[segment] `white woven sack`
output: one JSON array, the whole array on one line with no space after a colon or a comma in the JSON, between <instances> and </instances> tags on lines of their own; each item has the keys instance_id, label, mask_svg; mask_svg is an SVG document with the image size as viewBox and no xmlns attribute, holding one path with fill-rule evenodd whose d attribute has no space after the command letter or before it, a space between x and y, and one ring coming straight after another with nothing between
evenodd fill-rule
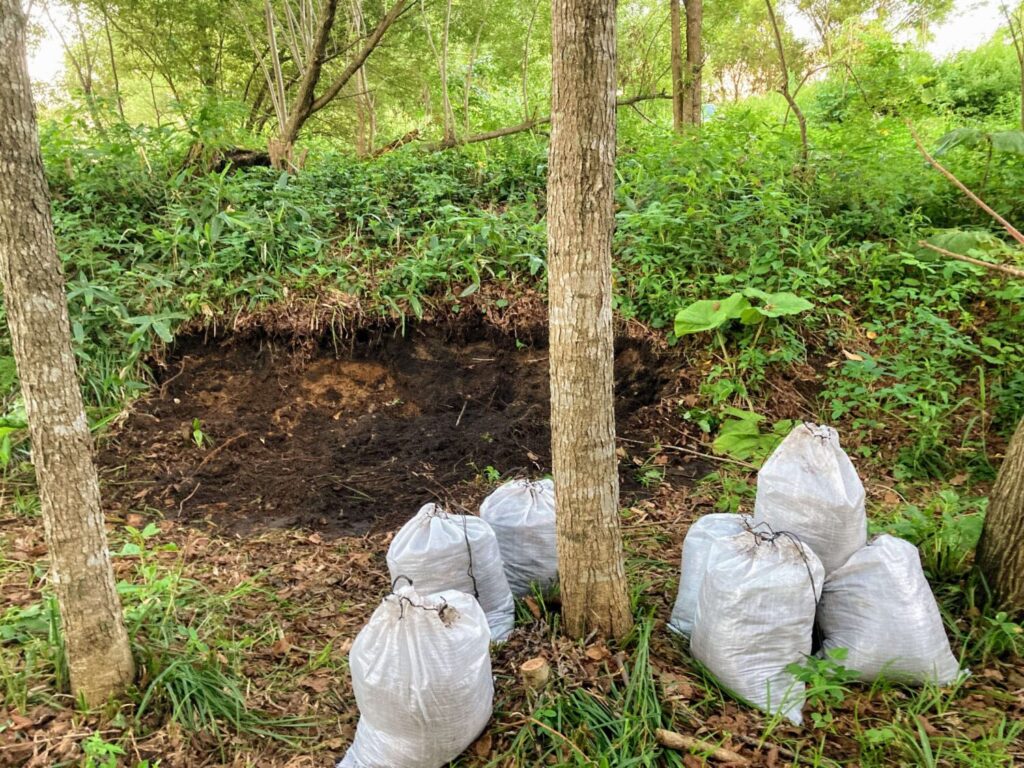
<instances>
[{"instance_id":1,"label":"white woven sack","mask_svg":"<svg viewBox=\"0 0 1024 768\"><path fill-rule=\"evenodd\" d=\"M522 597L529 594L533 583L545 590L557 583L558 573L554 483L549 478L538 481L514 480L499 487L484 500L480 508L480 516L492 526L498 539L508 581L514 595Z\"/></svg>"},{"instance_id":2,"label":"white woven sack","mask_svg":"<svg viewBox=\"0 0 1024 768\"><path fill-rule=\"evenodd\" d=\"M462 753L483 730L491 716L494 690L489 652L490 635L483 611L471 595L452 590L426 596L419 595L413 588L405 585L386 597L356 638L349 655L354 693L360 716L354 741L336 768L441 768Z\"/></svg>"},{"instance_id":3,"label":"white woven sack","mask_svg":"<svg viewBox=\"0 0 1024 768\"><path fill-rule=\"evenodd\" d=\"M690 526L683 543L678 591L668 626L674 632L688 636L692 633L700 587L707 569L714 559L712 552L718 542L741 532L750 524L750 516L728 513L713 513L702 516Z\"/></svg>"},{"instance_id":4,"label":"white woven sack","mask_svg":"<svg viewBox=\"0 0 1024 768\"><path fill-rule=\"evenodd\" d=\"M515 614L514 601L505 575L496 535L487 522L475 516L449 514L435 504L427 504L397 532L387 552L387 562L392 582L402 576L411 580L418 591L425 594L450 589L455 589L476 596L487 617L493 642L503 642L513 629Z\"/></svg>"},{"instance_id":5,"label":"white woven sack","mask_svg":"<svg viewBox=\"0 0 1024 768\"><path fill-rule=\"evenodd\" d=\"M942 685L952 682L960 674L959 665L952 653L937 604L922 569L918 549L908 542L889 535L881 535L853 555L826 579L817 618L823 635L822 654L837 648L847 648L847 656L841 663L865 681L883 678L915 683L933 682Z\"/></svg>"},{"instance_id":6,"label":"white woven sack","mask_svg":"<svg viewBox=\"0 0 1024 768\"><path fill-rule=\"evenodd\" d=\"M866 543L867 525L864 505L865 491L852 463L840 446L838 433L832 427L802 424L794 428L767 460L758 473L754 523L767 523L774 531L790 531L811 547L821 560L828 574Z\"/></svg>"},{"instance_id":7,"label":"white woven sack","mask_svg":"<svg viewBox=\"0 0 1024 768\"><path fill-rule=\"evenodd\" d=\"M691 648L694 657L706 666L724 688L766 712L782 714L796 724L801 724L805 686L785 670L789 664L804 662L811 653L815 607L824 579L824 568L812 550L790 535L745 531L722 541L700 588Z\"/></svg>"}]
</instances>

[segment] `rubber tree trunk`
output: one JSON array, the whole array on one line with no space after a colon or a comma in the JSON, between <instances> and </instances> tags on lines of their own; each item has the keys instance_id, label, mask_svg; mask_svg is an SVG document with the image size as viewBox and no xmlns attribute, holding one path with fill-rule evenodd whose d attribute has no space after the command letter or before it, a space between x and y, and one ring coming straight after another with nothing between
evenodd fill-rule
<instances>
[{"instance_id":1,"label":"rubber tree trunk","mask_svg":"<svg viewBox=\"0 0 1024 768\"><path fill-rule=\"evenodd\" d=\"M673 115L673 127L676 132L682 132L685 123L684 100L684 84L680 0L670 0L671 54L672 97Z\"/></svg>"},{"instance_id":2,"label":"rubber tree trunk","mask_svg":"<svg viewBox=\"0 0 1024 768\"><path fill-rule=\"evenodd\" d=\"M685 0L686 16L686 69L683 102L683 123L690 125L700 125L701 119L702 101L701 97L703 60L702 41L703 0Z\"/></svg>"},{"instance_id":3,"label":"rubber tree trunk","mask_svg":"<svg viewBox=\"0 0 1024 768\"><path fill-rule=\"evenodd\" d=\"M611 242L614 224L613 193L616 140L616 45L614 0L552 0L552 125L549 155L548 224L552 454L556 494L558 543L564 627L577 639L594 632L618 639L631 628L618 510L618 486L614 428Z\"/></svg>"},{"instance_id":4,"label":"rubber tree trunk","mask_svg":"<svg viewBox=\"0 0 1024 768\"><path fill-rule=\"evenodd\" d=\"M1024 614L1024 420L1022 420L1012 438L991 494L983 531L977 550L977 562L989 585L998 604L1016 614Z\"/></svg>"},{"instance_id":5,"label":"rubber tree trunk","mask_svg":"<svg viewBox=\"0 0 1024 768\"><path fill-rule=\"evenodd\" d=\"M57 254L26 62L25 23L17 0L0 0L0 269L13 350L26 409L50 564L50 581L58 599L73 694L98 705L132 681L134 668L108 551L90 435L76 372L62 269Z\"/></svg>"}]
</instances>

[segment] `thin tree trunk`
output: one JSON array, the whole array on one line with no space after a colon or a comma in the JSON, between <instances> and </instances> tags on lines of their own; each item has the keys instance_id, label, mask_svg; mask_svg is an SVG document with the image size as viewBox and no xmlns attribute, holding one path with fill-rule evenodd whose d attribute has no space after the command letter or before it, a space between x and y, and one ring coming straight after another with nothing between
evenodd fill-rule
<instances>
[{"instance_id":1,"label":"thin tree trunk","mask_svg":"<svg viewBox=\"0 0 1024 768\"><path fill-rule=\"evenodd\" d=\"M703 63L702 40L703 0L685 0L686 16L686 68L685 87L683 99L684 123L691 125L700 125L702 102L701 96Z\"/></svg>"},{"instance_id":2,"label":"thin tree trunk","mask_svg":"<svg viewBox=\"0 0 1024 768\"><path fill-rule=\"evenodd\" d=\"M290 113L281 129L278 139L281 145L281 151L290 155L290 148L297 138L302 127L312 113L316 87L318 83L324 62L327 48L337 9L338 0L326 0L323 6L322 14L313 45L295 96L291 104ZM280 68L274 72L283 96L284 90ZM271 44L276 46L276 41Z\"/></svg>"},{"instance_id":3,"label":"thin tree trunk","mask_svg":"<svg viewBox=\"0 0 1024 768\"><path fill-rule=\"evenodd\" d=\"M540 0L536 0L531 15L525 37L523 49L523 54L521 70L521 85L524 121L530 120L531 116L529 105L528 89L529 56L532 33L540 3Z\"/></svg>"},{"instance_id":4,"label":"thin tree trunk","mask_svg":"<svg viewBox=\"0 0 1024 768\"><path fill-rule=\"evenodd\" d=\"M1020 111L1020 119L1021 129L1024 130L1024 25L1021 24L1019 16L1012 15L1008 7L1004 4L1001 9L1007 21L1013 44L1018 59L1019 69L1019 83L1021 100ZM1020 9L1015 13L1020 15Z\"/></svg>"},{"instance_id":5,"label":"thin tree trunk","mask_svg":"<svg viewBox=\"0 0 1024 768\"><path fill-rule=\"evenodd\" d=\"M4 155L0 167L0 268L12 344L26 409L50 565L50 581L58 599L73 693L93 705L99 704L132 682L134 667L108 551L90 435L77 378L63 276L56 249L27 68L24 26L19 0L0 0L0 146Z\"/></svg>"},{"instance_id":6,"label":"thin tree trunk","mask_svg":"<svg viewBox=\"0 0 1024 768\"><path fill-rule=\"evenodd\" d=\"M618 486L613 399L613 345L611 244L614 225L614 166L616 146L616 45L614 0L552 0L552 132L549 151L548 224L552 456L556 491L558 548L564 624L569 634L580 639L593 632L620 639L632 626L624 568L618 506Z\"/></svg>"},{"instance_id":7,"label":"thin tree trunk","mask_svg":"<svg viewBox=\"0 0 1024 768\"><path fill-rule=\"evenodd\" d=\"M126 122L123 106L123 101L120 89L119 77L110 28L109 20L106 5L103 6L104 29L114 85L116 104L122 123Z\"/></svg>"},{"instance_id":8,"label":"thin tree trunk","mask_svg":"<svg viewBox=\"0 0 1024 768\"><path fill-rule=\"evenodd\" d=\"M770 0L765 0L768 14L773 33L776 49L780 64L781 76L781 84L779 90L796 116L799 126L801 138L801 152L802 164L806 166L809 156L809 150L806 119L790 89L789 83L790 77L785 55L784 47L774 8Z\"/></svg>"},{"instance_id":9,"label":"thin tree trunk","mask_svg":"<svg viewBox=\"0 0 1024 768\"><path fill-rule=\"evenodd\" d=\"M470 115L470 97L474 68L479 48L480 40L486 19L486 17L481 20L476 33L473 46L471 51L465 76L463 91L463 102L464 136L469 137L471 126Z\"/></svg>"},{"instance_id":10,"label":"thin tree trunk","mask_svg":"<svg viewBox=\"0 0 1024 768\"><path fill-rule=\"evenodd\" d=\"M671 53L672 102L673 112L673 128L678 133L682 132L685 121L683 96L684 88L680 0L670 0Z\"/></svg>"},{"instance_id":11,"label":"thin tree trunk","mask_svg":"<svg viewBox=\"0 0 1024 768\"><path fill-rule=\"evenodd\" d=\"M448 90L447 66L448 50L448 34L450 22L451 6L451 0L447 0L440 52L435 43L426 9L424 0L420 0L420 7L426 36L439 71L442 100L442 130L443 136L442 143L446 146L453 146L456 140L454 125L455 123Z\"/></svg>"},{"instance_id":12,"label":"thin tree trunk","mask_svg":"<svg viewBox=\"0 0 1024 768\"><path fill-rule=\"evenodd\" d=\"M1024 614L1024 420L1022 420L1012 438L991 493L982 535L977 550L977 562L988 583L998 604L1015 614Z\"/></svg>"}]
</instances>

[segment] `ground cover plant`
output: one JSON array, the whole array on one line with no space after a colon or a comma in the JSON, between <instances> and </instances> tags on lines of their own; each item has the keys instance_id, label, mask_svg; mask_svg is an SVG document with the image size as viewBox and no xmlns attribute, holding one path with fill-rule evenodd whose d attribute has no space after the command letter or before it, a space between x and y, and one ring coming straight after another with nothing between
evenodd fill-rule
<instances>
[{"instance_id":1,"label":"ground cover plant","mask_svg":"<svg viewBox=\"0 0 1024 768\"><path fill-rule=\"evenodd\" d=\"M759 96L720 106L698 131L675 134L660 106L620 111L614 240L617 422L623 530L635 628L621 644L573 641L561 629L558 600L539 595L517 602L517 633L495 652L496 716L456 766L691 766L705 763L1009 766L1024 759L1024 633L1018 617L994 608L972 560L999 460L1024 409L1024 282L933 253L920 240L987 260L1022 264L1001 232L917 154L907 121L955 174L1011 221L1024 222L1017 85L1000 41L940 63L879 33L861 38L856 85L838 69L800 91L810 133L809 162L802 164L798 132L780 96ZM71 696L10 340L0 337L2 508L0 512L0 765L164 766L329 765L350 742L357 716L345 657L355 635L389 588L384 553L396 528L428 500L470 510L505 478L549 472L546 204L547 141L540 131L433 152L414 141L373 159L325 136L313 137L301 172L221 162L235 144L258 141L213 107L177 122L112 121L99 131L90 118L55 109L40 124L58 246L66 274L73 340L97 455L116 577L138 671L136 686L118 703L89 710ZM800 729L734 702L665 629L678 577L678 551L690 522L709 511L750 511L757 466L799 419L836 425L867 486L871 526L917 544L966 680L947 688L854 683L838 658L810 659L796 672L808 684L807 724ZM538 654L550 660L553 681L539 694L522 686L517 666ZM664 729L697 739L683 750L665 746ZM501 63L481 61L482 77L501 75ZM200 137L202 160L185 163ZM505 103L495 118L519 114Z\"/></svg>"}]
</instances>

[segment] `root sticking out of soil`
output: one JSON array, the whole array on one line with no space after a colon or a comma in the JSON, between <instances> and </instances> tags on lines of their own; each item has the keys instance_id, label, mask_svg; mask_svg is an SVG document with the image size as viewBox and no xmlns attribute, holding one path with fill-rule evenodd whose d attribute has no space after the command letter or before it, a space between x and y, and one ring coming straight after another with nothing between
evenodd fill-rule
<instances>
[{"instance_id":1,"label":"root sticking out of soil","mask_svg":"<svg viewBox=\"0 0 1024 768\"><path fill-rule=\"evenodd\" d=\"M109 503L123 511L149 508L186 522L207 522L233 534L268 528L307 527L332 535L358 535L377 527L398 525L429 500L473 509L497 476L538 475L550 471L547 347L540 332L528 345L477 317L454 324L427 324L405 328L357 332L341 349L326 342L313 355L293 353L285 342L251 336L210 341L195 335L177 343L151 396L137 404L100 453ZM650 429L677 379L680 362L637 339L621 338L616 348L616 408L620 435L634 441L655 440ZM623 461L622 483L625 501L643 494L632 465Z\"/></svg>"}]
</instances>

